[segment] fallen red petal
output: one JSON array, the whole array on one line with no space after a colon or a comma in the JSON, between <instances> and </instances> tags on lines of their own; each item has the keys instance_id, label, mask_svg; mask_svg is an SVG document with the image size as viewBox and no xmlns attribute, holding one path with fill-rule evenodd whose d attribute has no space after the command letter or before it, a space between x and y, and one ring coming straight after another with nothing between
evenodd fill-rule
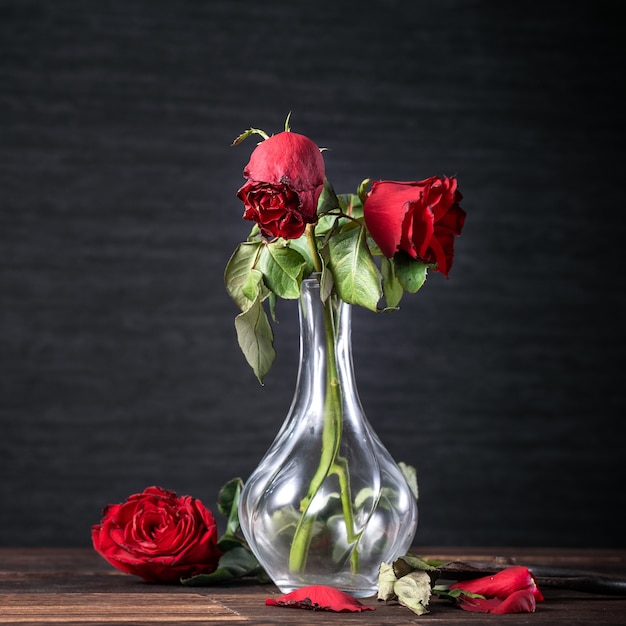
<instances>
[{"instance_id":1,"label":"fallen red petal","mask_svg":"<svg viewBox=\"0 0 626 626\"><path fill-rule=\"evenodd\" d=\"M346 593L331 587L317 585L302 588L275 598L270 598L266 599L266 605L313 610L340 612L359 612L367 610L375 610L374 607L364 605L352 596Z\"/></svg>"}]
</instances>

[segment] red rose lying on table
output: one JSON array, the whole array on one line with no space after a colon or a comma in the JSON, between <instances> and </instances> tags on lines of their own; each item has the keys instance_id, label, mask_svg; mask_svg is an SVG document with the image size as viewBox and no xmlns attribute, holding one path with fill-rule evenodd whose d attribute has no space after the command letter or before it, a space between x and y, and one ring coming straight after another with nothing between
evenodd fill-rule
<instances>
[{"instance_id":1,"label":"red rose lying on table","mask_svg":"<svg viewBox=\"0 0 626 626\"><path fill-rule=\"evenodd\" d=\"M139 494L131 495L124 503L108 505L104 510L101 523L92 527L92 539L95 550L110 563L121 571L139 576L148 582L172 583L195 575L211 573L216 569L222 552L217 548L217 525L211 512L198 500L189 496L178 496L173 492L152 485Z\"/></svg>"}]
</instances>

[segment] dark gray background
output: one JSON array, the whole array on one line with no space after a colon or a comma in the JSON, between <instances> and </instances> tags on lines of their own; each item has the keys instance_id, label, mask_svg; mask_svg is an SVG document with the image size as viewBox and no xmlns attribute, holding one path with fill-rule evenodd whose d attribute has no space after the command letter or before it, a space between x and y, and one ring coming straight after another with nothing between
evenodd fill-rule
<instances>
[{"instance_id":1,"label":"dark gray background","mask_svg":"<svg viewBox=\"0 0 626 626\"><path fill-rule=\"evenodd\" d=\"M619 430L626 403L624 378L623 101L617 94L625 70L619 1L484 2L465 0L280 1L0 0L0 162L1 326L0 545L87 545L104 505L156 484L198 497L213 509L219 487L233 476L248 476L277 432L291 401L297 356L297 314L293 303L279 304L278 362L261 388L238 350L232 321L237 311L225 293L221 275L232 250L248 232L236 194L254 139L232 149L230 142L249 125L277 133L292 110L292 128L326 147L327 174L339 192L353 191L364 177L415 180L438 174L458 174L468 218L449 280L433 273L420 293L403 301L400 313L384 316L355 310L353 335L356 371L367 416L395 458L417 466L421 491L417 544L598 546L624 547L624 442Z\"/></svg>"}]
</instances>

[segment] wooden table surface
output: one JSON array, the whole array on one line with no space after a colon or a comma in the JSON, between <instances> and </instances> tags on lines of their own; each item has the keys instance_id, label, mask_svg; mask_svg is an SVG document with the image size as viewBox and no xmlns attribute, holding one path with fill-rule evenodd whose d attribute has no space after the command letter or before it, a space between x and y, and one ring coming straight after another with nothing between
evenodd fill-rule
<instances>
[{"instance_id":1,"label":"wooden table surface","mask_svg":"<svg viewBox=\"0 0 626 626\"><path fill-rule=\"evenodd\" d=\"M626 624L626 595L590 593L557 587L541 587L546 600L538 604L536 613L504 616L491 616L465 612L436 599L432 600L429 615L419 617L400 605L378 602L375 597L364 599L365 604L375 607L374 611L351 614L279 608L265 605L265 599L280 594L273 585L248 582L226 586L194 588L146 584L136 577L120 573L89 548L0 548L0 624L153 624L158 623L185 624L244 623L255 625L287 623L292 624L393 624L397 626L419 623L456 624L548 624L553 625ZM517 564L586 570L626 579L626 550L601 550L473 548L418 548L414 552L426 558L450 560L492 561L496 558L514 558Z\"/></svg>"}]
</instances>

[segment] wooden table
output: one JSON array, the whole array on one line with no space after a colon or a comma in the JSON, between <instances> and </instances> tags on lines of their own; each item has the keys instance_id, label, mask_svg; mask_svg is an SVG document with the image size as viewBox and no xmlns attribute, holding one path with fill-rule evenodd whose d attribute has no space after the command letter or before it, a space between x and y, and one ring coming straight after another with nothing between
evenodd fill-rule
<instances>
[{"instance_id":1,"label":"wooden table","mask_svg":"<svg viewBox=\"0 0 626 626\"><path fill-rule=\"evenodd\" d=\"M546 600L538 605L535 614L496 616L468 613L435 599L431 603L429 614L420 618L401 605L380 603L373 597L362 601L376 610L352 614L289 609L265 606L265 598L279 594L274 585L246 582L228 586L191 588L174 585L150 585L133 576L120 573L89 548L0 548L0 624L152 624L159 623L184 624L245 623L253 625L278 624L395 624L474 624L555 625L626 624L626 595L606 595L553 587L542 587ZM422 557L449 560L491 561L496 557L513 557L519 565L542 565L570 569L576 568L626 578L626 550L612 550L419 548L413 550Z\"/></svg>"}]
</instances>

